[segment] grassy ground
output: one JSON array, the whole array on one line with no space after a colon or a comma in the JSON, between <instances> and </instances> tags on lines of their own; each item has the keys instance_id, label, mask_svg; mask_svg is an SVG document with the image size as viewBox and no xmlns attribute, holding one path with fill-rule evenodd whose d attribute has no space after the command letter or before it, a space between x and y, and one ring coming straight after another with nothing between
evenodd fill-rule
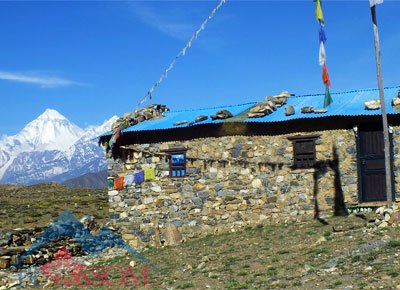
<instances>
[{"instance_id":1,"label":"grassy ground","mask_svg":"<svg viewBox=\"0 0 400 290\"><path fill-rule=\"evenodd\" d=\"M105 223L108 218L108 196L106 190L81 189L69 189L63 186L53 183L42 184L30 186L0 185L0 229L13 229L18 227L27 228L27 227L46 226L65 209L70 210L79 218L86 214L93 215L99 220L99 223Z\"/></svg>"},{"instance_id":2,"label":"grassy ground","mask_svg":"<svg viewBox=\"0 0 400 290\"><path fill-rule=\"evenodd\" d=\"M368 220L373 219L373 214L369 217L359 217L352 215L348 217L334 217L327 219L327 224L323 224L309 216L304 216L301 222L295 222L270 225L266 224L244 229L241 231L207 236L203 238L189 240L179 245L160 248L146 248L141 253L158 268L159 272L149 268L147 277L150 286L143 286L143 278L140 273L145 265L135 257L127 255L119 255L115 257L100 254L89 266L100 269L109 269L109 279L113 284L101 283L91 272L87 273L99 286L76 287L76 289L216 289L381 289L400 289L400 227L379 228L368 226ZM79 217L85 214L96 214L100 224L107 222L107 195L104 191L82 190L71 190L52 184L24 187L0 186L0 228L45 226L66 207ZM126 269L131 261L135 261L134 272L139 283L135 286L126 270L124 274L128 285L118 285L122 277L116 266Z\"/></svg>"},{"instance_id":3,"label":"grassy ground","mask_svg":"<svg viewBox=\"0 0 400 290\"><path fill-rule=\"evenodd\" d=\"M125 269L131 260L137 261L134 270L139 281L136 287L131 279L127 287L112 285L92 289L159 289L399 289L400 281L399 255L400 251L400 227L382 229L366 227L366 220L353 216L346 218L330 218L326 226L317 221L306 219L302 222L277 225L266 225L247 228L239 232L215 235L189 241L177 246L160 248L149 248L141 252L161 271L148 270L148 282L150 286L143 287L143 280L139 276L144 264L131 256L119 256L97 263L94 267L120 266ZM117 284L121 279L121 273L114 269L109 272L110 280Z\"/></svg>"}]
</instances>

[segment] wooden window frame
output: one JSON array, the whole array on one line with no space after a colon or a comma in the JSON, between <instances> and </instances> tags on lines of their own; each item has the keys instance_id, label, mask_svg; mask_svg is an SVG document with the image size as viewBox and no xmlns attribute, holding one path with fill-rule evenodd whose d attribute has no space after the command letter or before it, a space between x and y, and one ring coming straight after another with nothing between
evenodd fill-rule
<instances>
[{"instance_id":1,"label":"wooden window frame","mask_svg":"<svg viewBox=\"0 0 400 290\"><path fill-rule=\"evenodd\" d=\"M169 177L172 178L183 178L187 176L186 163L186 153L188 149L186 148L176 148L172 149L165 150L162 152L166 152L169 156ZM172 162L172 155L174 155L175 154L183 154L184 156L184 162L182 166L174 166ZM173 173L176 170L182 170L184 171L184 175L178 176L174 176Z\"/></svg>"},{"instance_id":2,"label":"wooden window frame","mask_svg":"<svg viewBox=\"0 0 400 290\"><path fill-rule=\"evenodd\" d=\"M301 168L306 169L313 168L316 163L316 141L321 135L300 135L296 136L288 137L288 140L292 141L293 147L293 162L295 168ZM304 150L306 151L299 150L297 145L300 143L310 143L306 146L312 147Z\"/></svg>"}]
</instances>

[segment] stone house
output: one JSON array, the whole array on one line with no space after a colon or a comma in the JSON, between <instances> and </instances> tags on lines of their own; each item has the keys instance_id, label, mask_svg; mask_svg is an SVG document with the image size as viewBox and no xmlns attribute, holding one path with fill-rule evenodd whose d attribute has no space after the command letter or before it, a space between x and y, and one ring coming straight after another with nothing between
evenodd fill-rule
<instances>
[{"instance_id":1,"label":"stone house","mask_svg":"<svg viewBox=\"0 0 400 290\"><path fill-rule=\"evenodd\" d=\"M364 103L380 97L377 89L367 89L332 94L333 102L326 112L312 109L323 107L324 95L289 96L271 112L262 117L248 118L250 111L258 104L252 103L214 108L163 112L163 117L143 121L123 130L108 155L110 216L113 223L120 228L124 238L134 246L163 243L164 237L163 228L172 224L187 238L217 231L228 231L244 225L295 219L307 214L312 218L322 214L345 214L348 209L374 207L385 203L386 195L382 130L380 110L367 110ZM400 182L397 172L400 165L399 151L400 137L400 113L391 102L399 96L399 87L385 88L392 146L393 190L394 200L399 198ZM106 148L111 137L111 133L100 136L100 141ZM232 115L227 118L215 116L216 112L226 110Z\"/></svg>"}]
</instances>

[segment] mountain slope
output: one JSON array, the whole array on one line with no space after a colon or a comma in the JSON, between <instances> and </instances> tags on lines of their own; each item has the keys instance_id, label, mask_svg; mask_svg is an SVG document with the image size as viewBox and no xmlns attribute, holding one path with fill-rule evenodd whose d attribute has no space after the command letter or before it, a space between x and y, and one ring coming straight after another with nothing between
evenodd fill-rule
<instances>
[{"instance_id":1,"label":"mountain slope","mask_svg":"<svg viewBox=\"0 0 400 290\"><path fill-rule=\"evenodd\" d=\"M95 173L87 173L81 176L71 179L68 180L62 183L64 185L70 188L95 188L93 189L107 188L107 172L108 171L104 170L103 171Z\"/></svg>"}]
</instances>

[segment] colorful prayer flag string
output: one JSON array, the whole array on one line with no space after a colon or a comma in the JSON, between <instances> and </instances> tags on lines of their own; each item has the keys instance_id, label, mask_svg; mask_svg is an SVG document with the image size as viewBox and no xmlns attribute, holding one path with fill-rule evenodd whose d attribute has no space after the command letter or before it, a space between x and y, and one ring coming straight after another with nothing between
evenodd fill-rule
<instances>
[{"instance_id":1,"label":"colorful prayer flag string","mask_svg":"<svg viewBox=\"0 0 400 290\"><path fill-rule=\"evenodd\" d=\"M319 50L319 64L323 67L322 74L322 78L323 82L325 85L325 90L324 109L328 107L332 102L333 101L330 94L329 89L329 88L331 84L327 68L326 61L326 57L325 44L327 40L324 29L324 23L325 25L323 14L321 2L321 0L314 0L316 3L316 7L315 16L320 25L319 36L320 47Z\"/></svg>"},{"instance_id":2,"label":"colorful prayer flag string","mask_svg":"<svg viewBox=\"0 0 400 290\"><path fill-rule=\"evenodd\" d=\"M226 1L227 0L220 0L219 4L214 8L205 20L204 20L199 29L197 29L191 37L190 39L185 46L177 55L173 60L168 67L161 75L159 79L151 88L148 92L140 101L138 105L139 107L149 99L152 99L154 90L155 90L158 85L167 77L168 73L174 66L177 61L181 56L185 56L188 49L192 46L193 42L197 39L199 35L205 28L209 20L213 18L215 14Z\"/></svg>"}]
</instances>

